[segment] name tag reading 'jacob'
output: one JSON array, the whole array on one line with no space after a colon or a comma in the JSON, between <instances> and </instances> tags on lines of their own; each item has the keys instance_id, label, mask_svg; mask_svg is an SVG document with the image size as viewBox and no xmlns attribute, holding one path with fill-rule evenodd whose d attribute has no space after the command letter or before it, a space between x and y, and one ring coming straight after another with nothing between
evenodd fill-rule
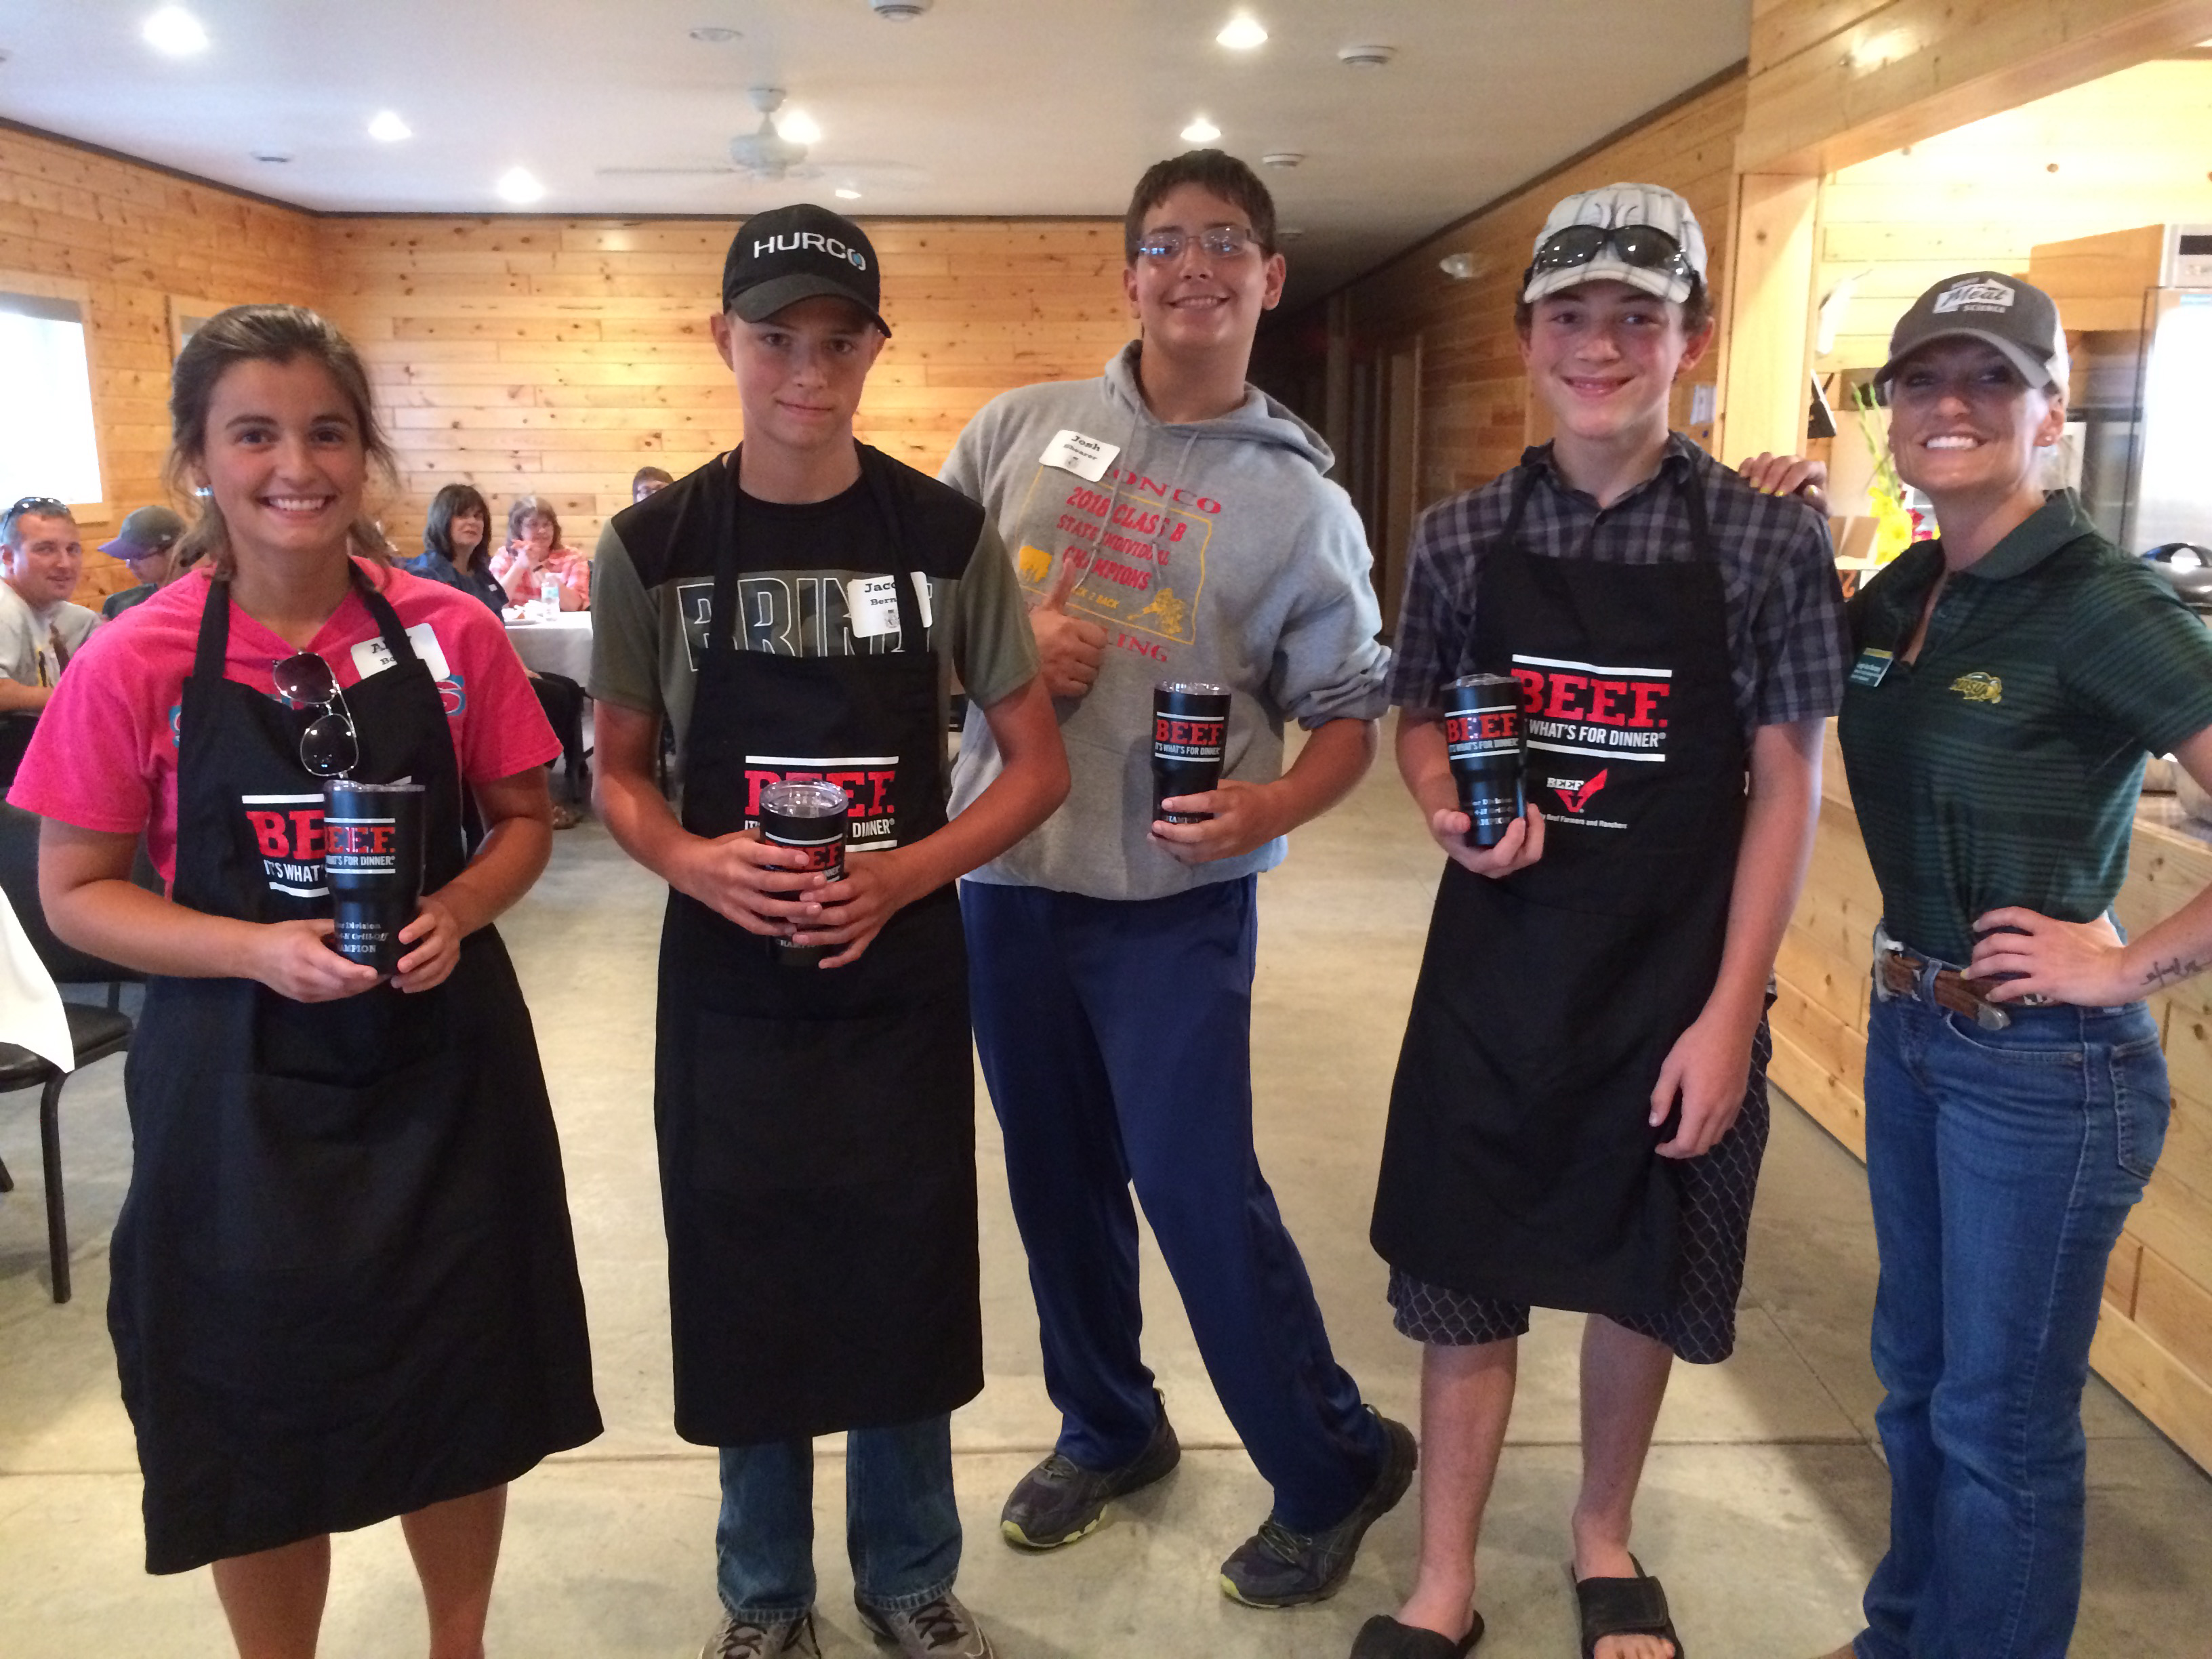
<instances>
[{"instance_id":1,"label":"name tag reading 'jacob'","mask_svg":"<svg viewBox=\"0 0 2212 1659\"><path fill-rule=\"evenodd\" d=\"M895 575L852 577L845 582L849 630L855 638L873 638L898 633L900 627ZM915 593L920 620L925 629L934 624L928 580L923 572L908 573Z\"/></svg>"}]
</instances>

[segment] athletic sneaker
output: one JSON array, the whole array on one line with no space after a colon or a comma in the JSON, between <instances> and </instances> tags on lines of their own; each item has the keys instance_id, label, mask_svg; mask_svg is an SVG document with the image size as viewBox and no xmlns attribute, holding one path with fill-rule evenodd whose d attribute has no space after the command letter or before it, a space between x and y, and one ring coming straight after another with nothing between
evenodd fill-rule
<instances>
[{"instance_id":1,"label":"athletic sneaker","mask_svg":"<svg viewBox=\"0 0 2212 1659\"><path fill-rule=\"evenodd\" d=\"M994 1649L971 1614L957 1599L950 1593L909 1612L887 1612L871 1608L857 1601L855 1604L865 1626L878 1642L897 1646L906 1659L994 1659Z\"/></svg>"},{"instance_id":2,"label":"athletic sneaker","mask_svg":"<svg viewBox=\"0 0 2212 1659\"><path fill-rule=\"evenodd\" d=\"M702 1650L701 1659L783 1659L783 1656L799 1656L800 1659L822 1659L811 1610L794 1620L764 1626L725 1615L720 1626Z\"/></svg>"},{"instance_id":3,"label":"athletic sneaker","mask_svg":"<svg viewBox=\"0 0 2212 1659\"><path fill-rule=\"evenodd\" d=\"M1164 1399L1154 1390L1160 1413L1152 1438L1134 1459L1115 1468L1099 1472L1085 1468L1055 1451L1022 1478L1002 1510L1001 1534L1011 1545L1040 1552L1077 1541L1100 1525L1107 1502L1150 1486L1170 1472L1180 1460L1180 1445L1165 1412Z\"/></svg>"},{"instance_id":4,"label":"athletic sneaker","mask_svg":"<svg viewBox=\"0 0 2212 1659\"><path fill-rule=\"evenodd\" d=\"M1231 1599L1257 1607L1279 1608L1320 1601L1335 1594L1348 1576L1366 1529L1402 1498L1419 1462L1413 1433L1403 1425L1374 1413L1387 1441L1382 1467L1368 1492L1342 1521L1318 1534L1297 1534L1271 1517L1223 1564L1219 1584Z\"/></svg>"}]
</instances>

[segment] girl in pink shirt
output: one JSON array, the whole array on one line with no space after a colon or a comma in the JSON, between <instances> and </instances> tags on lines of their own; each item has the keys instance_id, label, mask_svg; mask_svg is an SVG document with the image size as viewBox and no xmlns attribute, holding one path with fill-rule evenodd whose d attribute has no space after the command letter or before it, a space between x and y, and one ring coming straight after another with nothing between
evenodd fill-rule
<instances>
[{"instance_id":1,"label":"girl in pink shirt","mask_svg":"<svg viewBox=\"0 0 2212 1659\"><path fill-rule=\"evenodd\" d=\"M552 845L544 767L558 748L499 623L474 597L384 567L382 538L362 511L370 475L391 468L358 355L321 317L290 306L230 308L198 329L175 364L170 483L207 491L201 517L179 545L192 570L88 642L42 718L10 797L43 816L40 877L52 929L73 945L149 975L125 1079L135 1149L129 1189L111 1242L109 1322L142 1466L148 1571L212 1570L240 1655L313 1652L328 1583L331 1534L398 1516L422 1582L434 1653L479 1653L510 1480L599 1432L559 1152L527 1011L493 921L535 881ZM328 779L409 787L421 818L422 894L390 976L332 948L322 788ZM356 855L404 843L394 817L354 817ZM167 880L166 897L128 879L141 833Z\"/></svg>"}]
</instances>

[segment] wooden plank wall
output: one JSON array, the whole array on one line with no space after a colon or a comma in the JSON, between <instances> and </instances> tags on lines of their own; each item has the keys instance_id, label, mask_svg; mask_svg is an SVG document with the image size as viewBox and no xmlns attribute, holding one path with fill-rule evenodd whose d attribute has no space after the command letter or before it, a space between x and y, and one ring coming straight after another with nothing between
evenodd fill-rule
<instances>
[{"instance_id":1,"label":"wooden plank wall","mask_svg":"<svg viewBox=\"0 0 2212 1659\"><path fill-rule=\"evenodd\" d=\"M2173 1087L2172 1113L2164 1151L2144 1198L2131 1214L2107 1274L2104 1310L2092 1355L2098 1370L2200 1464L2212 1468L2212 980L2199 979L2149 1000L2161 1032ZM1872 934L1882 905L1862 842L1832 725L1824 769L1824 800L1808 884L1778 957L1771 1080L1862 1158L1865 1148L1863 1083ZM2136 934L2178 908L2212 880L2212 848L2170 832L2138 827L2128 878L2115 908L2124 926Z\"/></svg>"},{"instance_id":2,"label":"wooden plank wall","mask_svg":"<svg viewBox=\"0 0 2212 1659\"><path fill-rule=\"evenodd\" d=\"M1730 164L1744 105L1744 81L1740 73L1565 170L1500 202L1474 220L1424 242L1351 287L1346 308L1355 356L1389 356L1419 340L1422 368L1418 506L1478 485L1515 465L1531 435L1529 399L1511 319L1518 283L1548 209L1565 194L1626 179L1662 183L1683 192L1698 215L1712 257L1711 281L1716 296L1725 294L1735 187ZM1437 264L1445 255L1464 252L1475 260L1476 276L1462 282L1445 276ZM1290 324L1291 337L1309 339L1326 332L1302 327L1303 317ZM1677 424L1687 425L1688 392L1685 387ZM1714 379L1711 360L1698 379Z\"/></svg>"},{"instance_id":3,"label":"wooden plank wall","mask_svg":"<svg viewBox=\"0 0 2212 1659\"><path fill-rule=\"evenodd\" d=\"M167 403L171 362L169 296L231 303L270 300L317 303L322 295L322 250L314 218L27 133L0 129L0 270L78 279L89 285L88 343L103 482L112 516L166 497L158 477L168 440ZM127 568L90 550L80 598L95 597L131 583ZM87 547L112 532L112 521L85 521Z\"/></svg>"},{"instance_id":4,"label":"wooden plank wall","mask_svg":"<svg viewBox=\"0 0 2212 1659\"><path fill-rule=\"evenodd\" d=\"M445 482L471 482L498 512L524 492L551 498L569 544L590 550L603 517L629 502L632 472L650 463L681 475L731 446L742 428L735 391L708 334L733 222L493 218L332 219L324 224L331 313L368 357L399 449L404 493L383 517L402 550L416 547L428 498ZM866 225L884 267L884 313L895 333L873 372L857 425L862 438L933 471L966 421L996 392L1036 381L1093 375L1133 331L1120 289L1122 261L1118 220L881 222Z\"/></svg>"},{"instance_id":5,"label":"wooden plank wall","mask_svg":"<svg viewBox=\"0 0 2212 1659\"><path fill-rule=\"evenodd\" d=\"M2212 0L1754 0L1748 96L1738 164L1747 172L1831 172L2202 40L2212 33Z\"/></svg>"},{"instance_id":6,"label":"wooden plank wall","mask_svg":"<svg viewBox=\"0 0 2212 1659\"><path fill-rule=\"evenodd\" d=\"M1848 277L1859 279L1831 353L1818 360L1820 369L1878 367L1885 357L1888 331L1920 292L1945 276L1980 267L2026 274L2033 246L2154 224L2212 221L2212 60L2199 58L2149 62L1844 169L1824 181L1818 288L1823 296Z\"/></svg>"}]
</instances>

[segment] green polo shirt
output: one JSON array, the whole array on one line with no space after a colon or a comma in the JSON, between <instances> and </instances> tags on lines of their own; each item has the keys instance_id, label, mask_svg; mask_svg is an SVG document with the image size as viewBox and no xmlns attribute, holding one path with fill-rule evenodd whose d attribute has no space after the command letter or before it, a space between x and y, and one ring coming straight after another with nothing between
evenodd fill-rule
<instances>
[{"instance_id":1,"label":"green polo shirt","mask_svg":"<svg viewBox=\"0 0 2212 1659\"><path fill-rule=\"evenodd\" d=\"M1920 953L1961 965L1971 957L1973 919L1994 908L2017 904L2064 921L2091 921L2107 908L2123 883L2143 762L2212 725L2212 635L2154 574L2102 538L2070 491L2060 491L1970 568L1954 575L1938 600L1917 664L1901 655L1943 558L1940 542L1917 544L1869 583L1848 608L1859 667L1845 690L1839 731L1850 784L1892 936ZM1864 684L1868 647L1896 653L1879 685Z\"/></svg>"}]
</instances>

